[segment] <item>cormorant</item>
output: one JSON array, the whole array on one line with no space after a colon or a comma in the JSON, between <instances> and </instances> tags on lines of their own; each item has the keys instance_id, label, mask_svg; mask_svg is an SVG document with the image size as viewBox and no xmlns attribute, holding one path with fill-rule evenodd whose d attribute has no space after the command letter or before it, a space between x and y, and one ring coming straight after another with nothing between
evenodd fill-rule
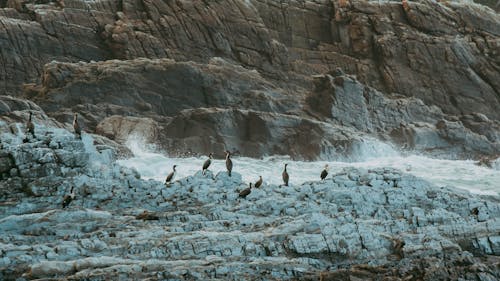
<instances>
[{"instance_id":1,"label":"cormorant","mask_svg":"<svg viewBox=\"0 0 500 281\"><path fill-rule=\"evenodd\" d=\"M239 193L239 197L242 198L244 198L245 200L246 196L247 196L251 193L252 185L252 183L249 183L249 187L243 190Z\"/></svg>"},{"instance_id":2,"label":"cormorant","mask_svg":"<svg viewBox=\"0 0 500 281\"><path fill-rule=\"evenodd\" d=\"M32 121L32 112L30 112L29 117L29 119L26 125L27 131L29 133L33 136L34 139L35 137L35 130L34 123Z\"/></svg>"},{"instance_id":3,"label":"cormorant","mask_svg":"<svg viewBox=\"0 0 500 281\"><path fill-rule=\"evenodd\" d=\"M210 153L209 156L209 158L204 162L202 170L202 174L205 175L206 171L210 165L211 164L211 160L213 155L213 153Z\"/></svg>"},{"instance_id":4,"label":"cormorant","mask_svg":"<svg viewBox=\"0 0 500 281\"><path fill-rule=\"evenodd\" d=\"M170 173L169 174L166 179L165 184L169 185L174 179L174 178L176 174L176 167L178 166L174 165L173 166L173 171Z\"/></svg>"},{"instance_id":5,"label":"cormorant","mask_svg":"<svg viewBox=\"0 0 500 281\"><path fill-rule=\"evenodd\" d=\"M135 218L138 220L142 219L143 220L159 220L159 218L156 214L148 212L147 210L144 210L143 213L137 215Z\"/></svg>"},{"instance_id":6,"label":"cormorant","mask_svg":"<svg viewBox=\"0 0 500 281\"><path fill-rule=\"evenodd\" d=\"M81 128L78 122L78 113L75 113L74 115L73 126L75 134L81 139Z\"/></svg>"},{"instance_id":7,"label":"cormorant","mask_svg":"<svg viewBox=\"0 0 500 281\"><path fill-rule=\"evenodd\" d=\"M282 176L284 183L285 186L288 186L289 178L289 174L287 172L287 165L289 164L285 164L283 174L282 172Z\"/></svg>"},{"instance_id":8,"label":"cormorant","mask_svg":"<svg viewBox=\"0 0 500 281\"><path fill-rule=\"evenodd\" d=\"M254 188L259 188L262 184L263 183L262 176L259 176L259 180L256 182L254 186L256 187Z\"/></svg>"},{"instance_id":9,"label":"cormorant","mask_svg":"<svg viewBox=\"0 0 500 281\"><path fill-rule=\"evenodd\" d=\"M320 176L321 180L323 180L327 177L328 173L328 170L329 168L328 164L326 164L324 170L322 171Z\"/></svg>"},{"instance_id":10,"label":"cormorant","mask_svg":"<svg viewBox=\"0 0 500 281\"><path fill-rule=\"evenodd\" d=\"M231 173L233 166L232 160L230 158L231 153L229 151L225 151L226 155L226 167L228 172L228 176L231 177Z\"/></svg>"},{"instance_id":11,"label":"cormorant","mask_svg":"<svg viewBox=\"0 0 500 281\"><path fill-rule=\"evenodd\" d=\"M66 194L63 198L62 205L63 208L67 207L75 197L74 188L75 187L71 186L70 194Z\"/></svg>"}]
</instances>

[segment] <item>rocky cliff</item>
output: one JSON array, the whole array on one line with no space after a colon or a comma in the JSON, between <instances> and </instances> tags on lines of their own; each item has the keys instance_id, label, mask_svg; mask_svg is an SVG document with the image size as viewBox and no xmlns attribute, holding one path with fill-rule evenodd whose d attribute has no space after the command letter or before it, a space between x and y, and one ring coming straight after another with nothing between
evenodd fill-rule
<instances>
[{"instance_id":1,"label":"rocky cliff","mask_svg":"<svg viewBox=\"0 0 500 281\"><path fill-rule=\"evenodd\" d=\"M359 140L371 137L393 142L405 149L417 150L439 156L468 158L494 154L499 151L500 63L500 15L487 7L472 3L421 1L238 1L118 1L110 0L88 1L74 0L56 1L0 0L0 21L3 27L0 33L0 87L5 94L26 97L37 102L49 115L62 122L69 122L71 112L81 112L88 132L96 132L120 141L131 131L139 131L172 154L206 153L224 148L239 150L243 155L289 154L302 159L331 159L359 144ZM304 141L294 139L309 133L310 148L302 149Z\"/></svg>"},{"instance_id":2,"label":"rocky cliff","mask_svg":"<svg viewBox=\"0 0 500 281\"><path fill-rule=\"evenodd\" d=\"M246 198L239 198L237 193L247 187L237 172L228 177L226 172L210 171L182 178L167 187L160 182L143 180L136 171L114 164L114 148L102 145L94 146L92 136L84 134L81 141L67 130L39 125L35 137L23 142L24 135L17 132L1 134L0 142L0 280L49 280L58 279L83 280L245 280L417 280L497 280L500 276L499 264L500 248L500 199L496 196L479 196L455 189L434 186L423 180L394 169L380 168L369 170L349 168L336 171L324 181L307 182L300 185L285 187L267 184L253 190ZM63 196L68 195L73 186L75 197L66 208L62 208ZM23 124L2 122L2 126L23 129Z\"/></svg>"}]
</instances>

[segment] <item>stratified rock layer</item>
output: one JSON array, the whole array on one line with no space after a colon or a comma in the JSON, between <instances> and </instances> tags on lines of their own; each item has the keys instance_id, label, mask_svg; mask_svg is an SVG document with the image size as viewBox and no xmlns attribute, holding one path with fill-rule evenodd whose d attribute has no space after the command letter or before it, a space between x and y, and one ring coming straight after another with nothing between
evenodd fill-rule
<instances>
[{"instance_id":1,"label":"stratified rock layer","mask_svg":"<svg viewBox=\"0 0 500 281\"><path fill-rule=\"evenodd\" d=\"M166 187L160 182L142 180L137 172L116 165L113 160L113 150L108 147L94 147L88 134L81 140L63 129L39 128L39 137L22 144L22 135L1 134L0 169L0 277L5 280L23 277L28 279L67 278L74 280L131 279L174 280L238 280L259 278L265 280L318 279L348 279L379 280L384 277L399 280L414 278L419 280L460 279L494 280L500 278L498 267L500 252L500 197L483 197L454 189L436 187L423 180L396 170L384 168L369 170L346 168L319 182L309 182L288 187L265 184L253 190L244 200L237 193L248 186L235 171L230 178L226 172L209 171L180 179ZM62 209L62 197L68 194L71 186L75 187L76 197L67 208Z\"/></svg>"},{"instance_id":2,"label":"stratified rock layer","mask_svg":"<svg viewBox=\"0 0 500 281\"><path fill-rule=\"evenodd\" d=\"M196 131L171 134L162 127L173 119L178 120L207 108L242 111L251 110L261 119L266 119L267 113L298 116L307 124L311 120L332 123L360 132L346 134L347 139L358 139L364 133L385 140L392 140L400 146L439 156L469 158L495 154L498 150L500 109L500 15L489 8L472 3L423 1L289 1L283 2L255 0L219 1L118 1L114 0L84 1L13 1L0 1L0 23L5 27L0 34L0 87L7 94L19 96L23 93L34 100L50 115L61 121L74 111L81 113L89 131L98 131L118 140L130 129L129 122L108 122L110 116L121 115L152 119L160 127L148 129L159 144L168 143L165 148L178 154L193 152L205 154L221 147L232 148L235 144L255 142L246 132L244 124L252 119L226 121L236 124L230 133L214 125ZM333 86L329 92L338 94L340 99L306 102L317 89L318 76L340 76L338 69L357 78L354 87ZM236 149L251 157L300 149L301 142L276 149L274 144L283 142L279 139L265 140L272 145L256 144L257 148L248 146ZM306 151L298 152L297 158L305 159L332 158L331 154ZM198 151L176 151L170 143L189 143ZM194 140L206 130L212 132L210 144ZM375 90L379 92L378 101L366 102L360 98L372 96ZM284 117L279 128L285 132L288 117ZM284 135L297 134L301 130L291 129ZM396 103L381 99L398 97ZM322 142L316 135L311 135L315 143ZM430 136L430 141L422 141L422 136ZM194 113L180 112L194 109Z\"/></svg>"},{"instance_id":3,"label":"stratified rock layer","mask_svg":"<svg viewBox=\"0 0 500 281\"><path fill-rule=\"evenodd\" d=\"M141 125L136 134L143 134L145 139L156 144L173 155L200 154L230 149L252 157L267 155L284 154L299 159L357 159L353 152L363 139L368 141L376 137L391 141L409 150L415 150L449 158L473 158L479 155L495 155L500 149L500 123L478 113L458 117L444 113L439 107L425 104L422 100L395 95L387 96L339 70L310 78L311 91L301 95L305 88L296 88L297 92L286 91L269 82L257 72L238 67L221 59L213 59L209 63L177 62L167 59L150 60L146 59L113 61L85 64L47 64L42 87L35 89L34 100L60 121L67 120L73 110L81 112L88 129L122 142L133 129L130 122ZM139 118L123 117L119 115L143 116ZM64 73L76 73L69 76Z\"/></svg>"}]
</instances>

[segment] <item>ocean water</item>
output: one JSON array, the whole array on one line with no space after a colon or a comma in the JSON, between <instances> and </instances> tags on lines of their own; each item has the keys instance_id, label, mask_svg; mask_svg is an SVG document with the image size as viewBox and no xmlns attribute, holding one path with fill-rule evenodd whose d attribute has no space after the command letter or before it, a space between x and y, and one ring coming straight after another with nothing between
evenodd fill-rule
<instances>
[{"instance_id":1,"label":"ocean water","mask_svg":"<svg viewBox=\"0 0 500 281\"><path fill-rule=\"evenodd\" d=\"M330 175L339 171L344 167L372 168L389 167L396 168L427 180L438 186L448 186L467 190L473 193L488 195L500 195L500 170L477 166L473 160L450 160L434 159L417 155L401 156L393 150L379 151L374 156L370 148L367 155L358 155L357 159L362 160L355 162L316 161L309 162L292 160L287 156L266 157L262 159L258 159L243 157L233 157L233 171L241 174L245 182L256 182L260 174L265 182L272 184L282 184L281 175L284 163L288 163L288 169L291 185L298 185L306 181L319 180L320 174L326 163L330 168ZM134 168L146 179L154 179L163 182L172 169L172 165L177 165L177 172L176 179L192 175L200 170L207 157L172 158L158 152L153 148L149 148L137 140L132 140L127 144L134 154L132 158L118 161L121 165ZM209 170L215 173L226 170L224 160L213 159Z\"/></svg>"}]
</instances>

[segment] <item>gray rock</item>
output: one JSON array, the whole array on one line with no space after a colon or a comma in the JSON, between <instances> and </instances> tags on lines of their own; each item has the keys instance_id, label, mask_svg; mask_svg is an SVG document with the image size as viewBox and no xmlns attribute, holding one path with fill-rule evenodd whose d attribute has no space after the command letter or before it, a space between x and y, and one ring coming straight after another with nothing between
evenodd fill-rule
<instances>
[{"instance_id":1,"label":"gray rock","mask_svg":"<svg viewBox=\"0 0 500 281\"><path fill-rule=\"evenodd\" d=\"M270 185L255 190L244 200L239 200L237 191L247 187L236 170L230 178L225 171L209 171L203 176L199 170L195 175L179 180L167 188L163 183L143 180L135 170L119 166L97 151L92 143L83 145L76 143L71 133L65 130L47 128L47 141L32 143L8 142L16 137L9 133L0 135L4 155L11 155L20 171L0 180L1 195L4 203L0 204L0 275L21 278L55 278L92 279L119 274L127 279L162 278L203 280L213 278L282 280L315 278L327 270L334 274L345 274L339 267L360 268L353 276L370 276L370 270L401 279L418 274L432 279L441 276L458 279L495 277L499 274L494 264L482 258L483 255L499 255L500 199L495 196L484 197L449 188L439 188L423 180L390 168L366 170L346 168L333 175L331 180L306 183L286 188ZM62 197L69 192L71 186L75 187L75 198L67 208L61 209ZM59 155L66 158L54 162L48 155ZM144 211L156 219L140 219ZM47 145L55 140L60 143L56 146ZM391 184L398 180L398 189Z\"/></svg>"}]
</instances>

